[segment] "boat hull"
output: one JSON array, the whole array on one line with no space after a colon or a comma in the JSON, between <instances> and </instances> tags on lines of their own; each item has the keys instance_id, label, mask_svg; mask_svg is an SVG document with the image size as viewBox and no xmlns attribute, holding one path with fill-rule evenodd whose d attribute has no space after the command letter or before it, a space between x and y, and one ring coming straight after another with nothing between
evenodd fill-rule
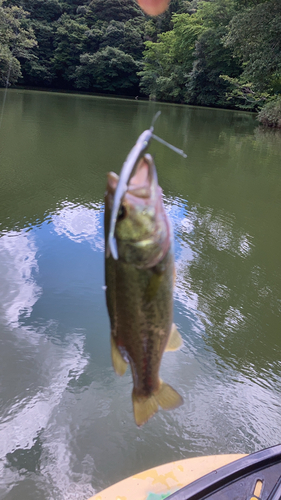
<instances>
[{"instance_id":1,"label":"boat hull","mask_svg":"<svg viewBox=\"0 0 281 500\"><path fill-rule=\"evenodd\" d=\"M243 454L230 454L226 455L218 455L198 457L180 460L155 467L127 478L107 488L89 499L90 500L147 500L150 494L166 495L171 494L205 475L244 456Z\"/></svg>"}]
</instances>

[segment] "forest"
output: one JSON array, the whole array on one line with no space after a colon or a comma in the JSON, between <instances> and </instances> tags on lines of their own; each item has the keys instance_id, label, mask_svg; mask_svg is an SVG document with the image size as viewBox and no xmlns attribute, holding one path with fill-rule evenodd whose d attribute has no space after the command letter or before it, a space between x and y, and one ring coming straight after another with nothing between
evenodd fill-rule
<instances>
[{"instance_id":1,"label":"forest","mask_svg":"<svg viewBox=\"0 0 281 500\"><path fill-rule=\"evenodd\" d=\"M267 125L281 127L281 0L171 0L168 10L162 15L155 17L146 16L134 0L3 0L0 4L0 86L8 85L71 90L127 96L136 96L169 102L259 111L260 120Z\"/></svg>"}]
</instances>

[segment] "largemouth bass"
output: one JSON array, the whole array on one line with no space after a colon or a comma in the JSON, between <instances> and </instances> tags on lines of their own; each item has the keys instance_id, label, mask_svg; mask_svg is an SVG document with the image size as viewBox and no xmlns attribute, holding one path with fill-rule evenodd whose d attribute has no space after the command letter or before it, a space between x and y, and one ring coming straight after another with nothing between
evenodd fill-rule
<instances>
[{"instance_id":1,"label":"largemouth bass","mask_svg":"<svg viewBox=\"0 0 281 500\"><path fill-rule=\"evenodd\" d=\"M142 425L158 411L159 406L166 410L176 408L183 403L182 397L170 386L159 379L160 363L165 350L177 350L182 344L182 340L173 322L173 306L174 264L172 227L165 211L162 199L162 190L158 184L156 169L152 158L148 153L140 158L132 169L133 175L128 179L115 222L114 233L118 255L117 260L107 248L105 261L106 289L106 298L111 327L111 348L113 367L118 375L123 375L130 363L133 380L133 389L132 396L135 421L138 426ZM108 175L107 188L105 196L105 242L108 240L116 192L120 185L118 176L111 171Z\"/></svg>"}]
</instances>

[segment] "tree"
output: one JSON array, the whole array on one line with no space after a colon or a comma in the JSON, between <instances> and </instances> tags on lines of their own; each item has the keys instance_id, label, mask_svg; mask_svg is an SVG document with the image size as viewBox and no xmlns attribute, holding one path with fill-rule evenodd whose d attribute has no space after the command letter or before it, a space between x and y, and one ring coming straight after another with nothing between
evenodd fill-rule
<instances>
[{"instance_id":1,"label":"tree","mask_svg":"<svg viewBox=\"0 0 281 500\"><path fill-rule=\"evenodd\" d=\"M100 47L101 48L109 46L118 48L126 53L130 54L135 59L141 59L144 47L143 40L143 31L142 26L132 20L123 22L112 20L107 26L104 32L101 40Z\"/></svg>"},{"instance_id":2,"label":"tree","mask_svg":"<svg viewBox=\"0 0 281 500\"><path fill-rule=\"evenodd\" d=\"M92 0L89 5L89 13L92 17L93 21L98 19L103 20L109 22L112 20L124 22L136 17L144 17L143 12L134 0Z\"/></svg>"},{"instance_id":3,"label":"tree","mask_svg":"<svg viewBox=\"0 0 281 500\"><path fill-rule=\"evenodd\" d=\"M229 31L225 39L225 46L231 48L234 52L235 57L242 62L244 70L242 76L252 82L257 90L262 91L266 90L273 91L281 91L281 2L278 0L271 0L262 2L250 2L253 6L244 9L232 18L229 27Z\"/></svg>"},{"instance_id":4,"label":"tree","mask_svg":"<svg viewBox=\"0 0 281 500\"><path fill-rule=\"evenodd\" d=\"M87 38L88 26L76 20L71 19L71 17L64 13L59 20L55 34L54 43L55 48L53 57L51 61L54 72L55 71L57 83L60 86L64 86L71 87L73 78L74 78L76 67L79 63L80 56L87 48Z\"/></svg>"},{"instance_id":5,"label":"tree","mask_svg":"<svg viewBox=\"0 0 281 500\"><path fill-rule=\"evenodd\" d=\"M38 20L43 21L47 23L50 23L59 18L62 13L62 7L59 0L9 0L9 6L22 7L25 11L29 13L30 18L33 20Z\"/></svg>"},{"instance_id":6,"label":"tree","mask_svg":"<svg viewBox=\"0 0 281 500\"><path fill-rule=\"evenodd\" d=\"M27 22L29 27L33 30L37 43L30 52L30 57L21 62L22 76L22 80L24 84L31 85L50 86L53 82L55 75L52 67L51 58L53 57L54 47L53 42L56 29L56 22L60 17L63 11L60 0L9 0L9 5L21 6L28 14Z\"/></svg>"},{"instance_id":7,"label":"tree","mask_svg":"<svg viewBox=\"0 0 281 500\"><path fill-rule=\"evenodd\" d=\"M141 91L160 100L214 106L237 107L253 110L259 109L266 102L281 93L281 0L179 0L171 0L166 12L156 18L145 15L134 0L5 0L3 4L0 0L0 84L5 85L9 73L11 83L20 82L29 85L52 86L62 88L81 88L92 91L137 94Z\"/></svg>"},{"instance_id":8,"label":"tree","mask_svg":"<svg viewBox=\"0 0 281 500\"><path fill-rule=\"evenodd\" d=\"M218 2L203 2L199 5L198 14L202 19L205 29L199 36L195 45L194 60L193 67L189 77L189 81L187 87L186 99L188 103L201 105L222 106L227 106L228 103L226 94L230 87L229 80L221 78L221 75L227 75L231 77L236 77L242 72L238 61L233 58L233 53L231 48L224 46L223 39L227 32L228 25L233 16L236 12L233 0L221 0Z\"/></svg>"},{"instance_id":9,"label":"tree","mask_svg":"<svg viewBox=\"0 0 281 500\"><path fill-rule=\"evenodd\" d=\"M89 2L85 2L85 0L59 0L59 2L62 8L63 12L68 14L74 17L76 17L76 13L77 14L79 15L81 7L83 9L85 5Z\"/></svg>"},{"instance_id":10,"label":"tree","mask_svg":"<svg viewBox=\"0 0 281 500\"><path fill-rule=\"evenodd\" d=\"M3 85L16 83L21 76L21 61L32 57L31 50L37 43L32 28L28 27L26 21L27 13L20 7L7 7L5 1L0 7L0 84Z\"/></svg>"},{"instance_id":11,"label":"tree","mask_svg":"<svg viewBox=\"0 0 281 500\"><path fill-rule=\"evenodd\" d=\"M138 69L138 64L131 55L125 53L118 49L109 46L93 54L83 54L80 58L80 66L77 67L75 74L76 77L75 82L77 88L85 88L92 91L118 93L120 94L128 91L132 94L136 93L138 86L138 78L136 74Z\"/></svg>"},{"instance_id":12,"label":"tree","mask_svg":"<svg viewBox=\"0 0 281 500\"><path fill-rule=\"evenodd\" d=\"M202 20L199 16L186 14L174 14L173 19L174 29L158 35L157 42L145 42L146 50L144 53L144 67L140 73L141 79L141 87L146 94L150 94L158 99L171 100L177 102L183 101L188 80L188 76L192 69L194 58L195 45L199 35L204 31Z\"/></svg>"},{"instance_id":13,"label":"tree","mask_svg":"<svg viewBox=\"0 0 281 500\"><path fill-rule=\"evenodd\" d=\"M173 29L173 14L191 13L190 8L190 2L186 0L170 0L169 6L166 11L162 14L156 17L152 18L157 33L159 34Z\"/></svg>"},{"instance_id":14,"label":"tree","mask_svg":"<svg viewBox=\"0 0 281 500\"><path fill-rule=\"evenodd\" d=\"M54 82L55 74L51 61L53 57L54 47L53 43L55 34L55 24L40 21L35 19L36 20L31 21L31 25L37 40L37 45L32 50L33 57L32 57L22 63L22 69L23 77L25 84L31 85L49 86Z\"/></svg>"},{"instance_id":15,"label":"tree","mask_svg":"<svg viewBox=\"0 0 281 500\"><path fill-rule=\"evenodd\" d=\"M259 122L266 126L277 128L281 129L281 97L277 97L277 98L267 103L261 110L258 114L258 118Z\"/></svg>"}]
</instances>

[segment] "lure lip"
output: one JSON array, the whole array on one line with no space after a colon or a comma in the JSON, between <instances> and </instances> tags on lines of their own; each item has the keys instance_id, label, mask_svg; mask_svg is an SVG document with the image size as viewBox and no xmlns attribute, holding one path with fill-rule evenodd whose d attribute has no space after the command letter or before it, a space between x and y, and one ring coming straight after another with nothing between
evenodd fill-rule
<instances>
[{"instance_id":1,"label":"lure lip","mask_svg":"<svg viewBox=\"0 0 281 500\"><path fill-rule=\"evenodd\" d=\"M110 224L107 244L106 249L106 257L108 258L111 254L114 260L118 260L118 252L116 239L114 235L118 213L122 199L127 190L129 181L140 159L145 153L149 145L152 138L165 145L185 158L188 156L181 150L173 146L157 136L153 134L155 122L162 112L158 110L153 119L150 129L145 130L139 137L133 147L130 151L122 167L114 198L110 220Z\"/></svg>"}]
</instances>

